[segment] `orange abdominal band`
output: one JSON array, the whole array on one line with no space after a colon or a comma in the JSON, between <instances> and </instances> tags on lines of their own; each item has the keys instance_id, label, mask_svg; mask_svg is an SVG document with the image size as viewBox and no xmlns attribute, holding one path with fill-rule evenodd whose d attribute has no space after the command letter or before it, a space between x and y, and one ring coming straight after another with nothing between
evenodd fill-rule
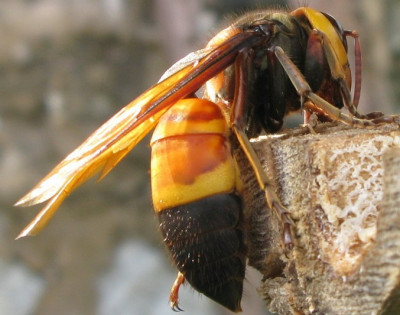
<instances>
[{"instance_id":1,"label":"orange abdominal band","mask_svg":"<svg viewBox=\"0 0 400 315\"><path fill-rule=\"evenodd\" d=\"M151 173L153 204L156 212L176 206L188 203L211 195L235 191L237 180L237 171L228 140L228 127L220 109L212 102L202 99L182 99L164 114L154 132L151 142L152 150Z\"/></svg>"}]
</instances>

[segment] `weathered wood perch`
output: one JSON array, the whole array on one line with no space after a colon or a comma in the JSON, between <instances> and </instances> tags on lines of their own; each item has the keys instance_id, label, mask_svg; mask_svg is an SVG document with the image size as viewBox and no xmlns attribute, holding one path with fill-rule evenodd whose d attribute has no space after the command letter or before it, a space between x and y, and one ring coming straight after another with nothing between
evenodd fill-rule
<instances>
[{"instance_id":1,"label":"weathered wood perch","mask_svg":"<svg viewBox=\"0 0 400 315\"><path fill-rule=\"evenodd\" d=\"M263 137L254 142L254 146L263 163L270 178L274 180L282 202L288 209L293 219L294 248L287 251L282 247L280 222L275 214L266 208L264 196L258 187L251 170L245 161L239 159L242 169L247 168L243 177L246 189L245 200L248 222L249 264L262 272L264 279L260 289L270 311L282 314L400 314L400 133L398 125L388 125L366 129L353 129L342 125L322 124L315 128L316 134L312 134L304 128L292 130L278 136Z\"/></svg>"}]
</instances>

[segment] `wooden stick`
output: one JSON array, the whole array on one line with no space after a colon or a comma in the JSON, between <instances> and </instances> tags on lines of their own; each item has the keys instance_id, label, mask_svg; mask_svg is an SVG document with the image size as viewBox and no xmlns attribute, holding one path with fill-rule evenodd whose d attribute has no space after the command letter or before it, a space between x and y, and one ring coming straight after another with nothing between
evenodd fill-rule
<instances>
[{"instance_id":1,"label":"wooden stick","mask_svg":"<svg viewBox=\"0 0 400 315\"><path fill-rule=\"evenodd\" d=\"M287 251L282 245L280 222L274 213L265 207L264 193L260 191L250 168L239 152L238 160L245 188L244 197L246 208L249 256L249 264L259 270L265 277L259 291L265 299L269 310L281 314L378 314L386 312L390 314L400 313L400 133L398 125L387 125L371 128L352 129L343 125L322 124L315 127L316 134L309 133L307 128L298 128L284 133L279 137L262 137L253 143L268 175L275 183L282 202L288 209L293 220L294 249Z\"/></svg>"}]
</instances>

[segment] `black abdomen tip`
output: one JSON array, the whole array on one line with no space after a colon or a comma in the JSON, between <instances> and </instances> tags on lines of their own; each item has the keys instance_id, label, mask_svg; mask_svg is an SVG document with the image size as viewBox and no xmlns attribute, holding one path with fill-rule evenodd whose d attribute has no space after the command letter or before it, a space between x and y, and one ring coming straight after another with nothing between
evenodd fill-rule
<instances>
[{"instance_id":1,"label":"black abdomen tip","mask_svg":"<svg viewBox=\"0 0 400 315\"><path fill-rule=\"evenodd\" d=\"M245 254L244 237L241 228L241 201L236 195L230 194L212 196L187 204L158 212L161 230L166 244L180 272L184 274L185 278L196 290L233 311L240 311L240 303L242 295L244 274L245 274Z\"/></svg>"}]
</instances>

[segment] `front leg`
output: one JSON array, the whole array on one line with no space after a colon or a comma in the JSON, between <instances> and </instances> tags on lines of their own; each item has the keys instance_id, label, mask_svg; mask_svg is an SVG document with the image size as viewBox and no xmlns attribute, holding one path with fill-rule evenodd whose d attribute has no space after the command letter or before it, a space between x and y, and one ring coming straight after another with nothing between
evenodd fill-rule
<instances>
[{"instance_id":1,"label":"front leg","mask_svg":"<svg viewBox=\"0 0 400 315\"><path fill-rule=\"evenodd\" d=\"M383 123L399 123L400 119L399 116L385 116L379 113L372 113L365 115L357 115L358 117L352 115L348 115L344 113L338 108L328 102L313 92L307 81L299 69L286 54L281 47L275 47L273 50L277 58L288 76L301 99L304 109L319 113L335 121L340 121L348 125L361 127L370 126Z\"/></svg>"}]
</instances>

